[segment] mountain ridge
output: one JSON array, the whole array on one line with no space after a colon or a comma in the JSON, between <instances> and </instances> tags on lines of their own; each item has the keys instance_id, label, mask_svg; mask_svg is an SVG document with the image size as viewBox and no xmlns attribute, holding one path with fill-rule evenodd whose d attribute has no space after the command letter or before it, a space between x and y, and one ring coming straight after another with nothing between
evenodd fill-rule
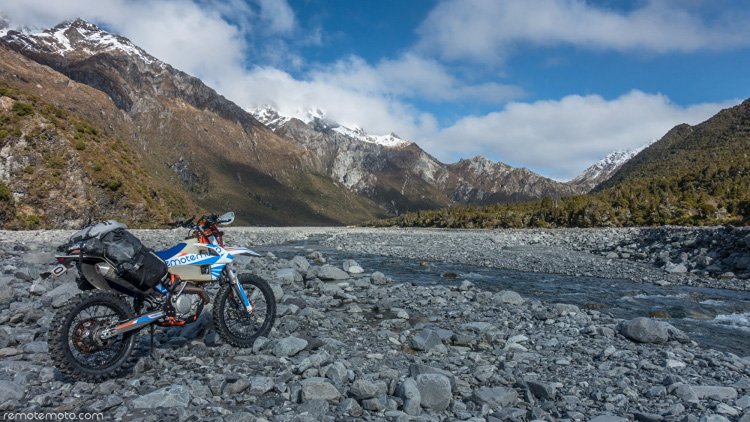
<instances>
[{"instance_id":1,"label":"mountain ridge","mask_svg":"<svg viewBox=\"0 0 750 422\"><path fill-rule=\"evenodd\" d=\"M445 165L412 142L392 134L372 136L359 127L346 127L330 119L319 109L306 112L305 121L292 117L252 114L222 96L199 80L150 55L126 38L111 34L84 20L76 19L36 33L5 29L0 44L25 58L62 74L58 76L29 65L17 66L18 57L5 54L3 77L6 82L47 97L56 105L86 118L109 135L128 141L136 150L147 151L143 160L152 175L177 183L204 208L233 207L250 218L239 222L261 224L350 224L407 211L476 203L513 202L549 196L555 198L580 193L583 188L545 178L527 169L518 169L479 156ZM65 91L74 86L66 78L105 93L112 105L99 97L91 105L78 93ZM27 81L19 81L15 74L21 67ZM344 202L331 204L332 197Z\"/></svg>"},{"instance_id":2,"label":"mountain ridge","mask_svg":"<svg viewBox=\"0 0 750 422\"><path fill-rule=\"evenodd\" d=\"M527 169L517 168L479 156L449 164L442 163L415 143L400 138L394 134L378 136L370 135L361 128L348 128L327 117L323 111L317 109L302 118L282 115L272 107L265 106L252 110L256 119L268 125L273 131L297 142L320 159L319 169L349 187L372 198L391 198L384 204L392 212L397 213L415 208L415 196L437 206L498 201L515 201L549 196L556 197L580 193L575 187L543 177ZM403 182L400 187L393 178Z\"/></svg>"}]
</instances>

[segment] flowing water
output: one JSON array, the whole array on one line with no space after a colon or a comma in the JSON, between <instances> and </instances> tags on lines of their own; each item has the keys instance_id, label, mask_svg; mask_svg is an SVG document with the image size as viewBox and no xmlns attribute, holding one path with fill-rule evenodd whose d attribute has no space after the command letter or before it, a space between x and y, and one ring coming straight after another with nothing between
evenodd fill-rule
<instances>
[{"instance_id":1,"label":"flowing water","mask_svg":"<svg viewBox=\"0 0 750 422\"><path fill-rule=\"evenodd\" d=\"M282 258L290 259L295 255L306 255L307 248L321 251L329 262L339 264L345 259L354 259L368 271L380 271L393 278L397 282L408 282L420 285L456 285L466 279L487 291L512 290L529 299L537 299L552 303L569 303L583 307L594 308L620 318L629 319L642 316L654 316L662 318L685 332L694 340L703 346L734 353L740 356L750 356L750 292L683 286L658 286L650 284L635 283L625 280L570 276L508 270L452 263L436 262L422 263L407 259L375 255L355 254L324 247L317 238L306 241L289 243L271 247L259 247L258 251L270 251ZM445 278L446 273L452 273L456 278Z\"/></svg>"}]
</instances>

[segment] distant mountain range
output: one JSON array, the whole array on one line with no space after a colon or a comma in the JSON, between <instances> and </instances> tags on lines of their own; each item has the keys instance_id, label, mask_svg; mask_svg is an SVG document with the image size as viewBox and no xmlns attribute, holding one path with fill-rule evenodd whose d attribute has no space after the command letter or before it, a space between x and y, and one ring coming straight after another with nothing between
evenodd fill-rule
<instances>
[{"instance_id":1,"label":"distant mountain range","mask_svg":"<svg viewBox=\"0 0 750 422\"><path fill-rule=\"evenodd\" d=\"M577 227L622 226L750 224L750 133L750 98L737 106L723 110L704 122L694 126L684 124L676 126L658 141L648 146L631 158L621 163L630 154L622 154L622 159L607 160L611 167L619 167L617 171L587 194L556 199L549 198L523 203L464 208L460 210L445 209L405 214L385 223L409 226L472 228L573 226ZM594 166L590 174L594 177L600 167Z\"/></svg>"},{"instance_id":2,"label":"distant mountain range","mask_svg":"<svg viewBox=\"0 0 750 422\"><path fill-rule=\"evenodd\" d=\"M79 19L37 33L0 29L0 80L17 98L7 99L32 106L28 115L5 118L0 159L0 194L6 189L4 226L59 226L77 224L74 217L86 210L95 218L117 216L141 224L201 210L235 209L241 224L351 224L404 212L464 204L484 204L573 195L585 192L608 177L617 168L609 165L564 184L523 169L477 157L450 164L441 163L414 143L392 134L372 136L360 128L343 127L318 110L307 112L302 119L280 115L270 107L246 111L194 78L155 58L126 39ZM66 130L82 121L93 131L129 152L131 165L143 179L141 191L168 189L175 200L168 204L155 194L163 209L157 215L144 212L142 194L136 187L113 190L93 183L105 168L118 167L108 161L105 150L94 171L85 161L92 149L77 149L75 143L89 134ZM88 196L72 196L66 183L56 187L69 201L51 207L43 192L27 194L48 172L19 178L20 167L8 163L44 161L39 151L28 145L39 143L44 129L52 125L71 146L63 143L63 154L71 159L56 171L62 180L77 180L113 198L95 207L87 207ZM60 109L66 118L51 121L45 109ZM121 208L124 202L133 206L126 212ZM1 112L13 116L12 109Z\"/></svg>"}]
</instances>

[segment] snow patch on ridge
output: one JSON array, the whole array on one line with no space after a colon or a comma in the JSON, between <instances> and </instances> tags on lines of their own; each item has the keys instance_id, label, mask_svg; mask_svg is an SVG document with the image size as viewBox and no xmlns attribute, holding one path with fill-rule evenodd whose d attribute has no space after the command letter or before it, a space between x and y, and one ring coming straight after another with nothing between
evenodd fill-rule
<instances>
[{"instance_id":1,"label":"snow patch on ridge","mask_svg":"<svg viewBox=\"0 0 750 422\"><path fill-rule=\"evenodd\" d=\"M403 139L393 133L385 135L370 135L363 129L357 126L351 127L344 126L326 117L325 112L319 108L302 110L297 110L289 115L282 115L275 109L271 106L267 105L266 106L258 107L249 111L256 119L273 130L275 130L294 118L314 127L316 130L323 131L330 130L340 134L359 141L381 145L390 148L403 147L413 143Z\"/></svg>"},{"instance_id":2,"label":"snow patch on ridge","mask_svg":"<svg viewBox=\"0 0 750 422\"><path fill-rule=\"evenodd\" d=\"M93 24L81 19L65 22L50 29L42 30L36 30L27 28L19 29L5 28L0 31L0 37L7 37L16 42L21 42L31 48L42 49L64 56L72 52L83 52L87 54L95 54L107 51L119 51L130 56L137 57L147 64L155 63L164 67L163 63L132 43L126 38L106 32Z\"/></svg>"},{"instance_id":3,"label":"snow patch on ridge","mask_svg":"<svg viewBox=\"0 0 750 422\"><path fill-rule=\"evenodd\" d=\"M591 189L596 185L606 180L628 161L653 143L651 142L637 148L630 150L617 150L608 154L603 158L586 169L579 175L570 181L571 184L589 184Z\"/></svg>"}]
</instances>

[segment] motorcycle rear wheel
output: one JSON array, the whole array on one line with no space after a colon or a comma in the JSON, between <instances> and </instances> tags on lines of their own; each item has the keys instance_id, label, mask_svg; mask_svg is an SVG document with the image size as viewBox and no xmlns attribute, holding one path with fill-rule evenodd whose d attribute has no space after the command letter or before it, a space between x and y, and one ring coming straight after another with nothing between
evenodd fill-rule
<instances>
[{"instance_id":1,"label":"motorcycle rear wheel","mask_svg":"<svg viewBox=\"0 0 750 422\"><path fill-rule=\"evenodd\" d=\"M136 357L133 353L137 336L136 331L132 331L105 341L97 340L96 332L120 322L134 317L134 312L129 304L116 295L101 291L93 291L80 294L72 298L56 313L54 321L60 321L59 326L50 328L48 341L50 354L54 364L62 373L76 379L92 382L99 382L120 375L135 364Z\"/></svg>"}]
</instances>

